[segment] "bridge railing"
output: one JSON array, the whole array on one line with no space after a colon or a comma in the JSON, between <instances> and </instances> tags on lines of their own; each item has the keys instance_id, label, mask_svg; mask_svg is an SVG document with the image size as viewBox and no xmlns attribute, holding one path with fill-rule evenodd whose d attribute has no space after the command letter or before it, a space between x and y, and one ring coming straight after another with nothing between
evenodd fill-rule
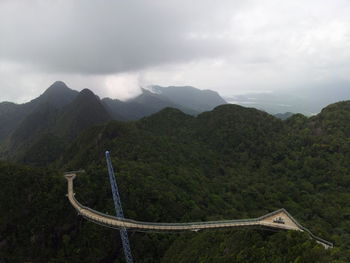
<instances>
[{"instance_id":1,"label":"bridge railing","mask_svg":"<svg viewBox=\"0 0 350 263\"><path fill-rule=\"evenodd\" d=\"M74 202L81 208L79 209L83 209L87 210L104 218L115 220L116 218L119 221L127 223L131 223L136 225L161 226L193 226L214 225L223 224L242 223L249 223L258 222L259 220L255 218L251 219L247 219L227 220L210 221L204 222L199 222L177 223L163 223L138 221L130 219L120 218L106 214L102 213L98 211L88 207L81 204L77 200L73 195Z\"/></svg>"},{"instance_id":2,"label":"bridge railing","mask_svg":"<svg viewBox=\"0 0 350 263\"><path fill-rule=\"evenodd\" d=\"M136 229L139 225L141 229L143 225L144 226L164 226L175 227L198 226L204 226L225 224L244 223L256 223L263 219L266 215L262 217L249 219L225 220L214 221L200 222L176 223L164 223L148 222L138 221L130 219L120 218L106 214L100 212L85 206L79 203L79 202L75 197L72 192L72 199L78 206L81 209L87 210L102 217L102 218L116 220L123 222L128 223L134 224ZM332 243L314 235L310 230L306 228L301 225L296 221L295 222L299 228L304 231L308 233L312 238L330 247L333 247L333 243Z\"/></svg>"}]
</instances>

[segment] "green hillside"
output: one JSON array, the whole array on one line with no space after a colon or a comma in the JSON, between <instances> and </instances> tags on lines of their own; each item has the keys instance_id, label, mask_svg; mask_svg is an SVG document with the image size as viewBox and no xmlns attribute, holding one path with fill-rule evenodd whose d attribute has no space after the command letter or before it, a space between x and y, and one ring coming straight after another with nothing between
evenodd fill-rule
<instances>
[{"instance_id":1,"label":"green hillside","mask_svg":"<svg viewBox=\"0 0 350 263\"><path fill-rule=\"evenodd\" d=\"M33 127L34 125L44 126L45 120L41 123L38 123L37 119L44 117L47 122L48 115L44 116L46 108L52 108L48 111L57 110L62 108L73 101L79 92L69 89L66 84L60 81L56 81L42 94L38 97L26 103L21 104L17 104L10 102L0 102L0 147L14 132L21 137L21 133L33 132ZM31 127L27 127L32 130L26 131L25 126L33 126Z\"/></svg>"},{"instance_id":2,"label":"green hillside","mask_svg":"<svg viewBox=\"0 0 350 263\"><path fill-rule=\"evenodd\" d=\"M19 104L8 102L0 102L0 160L14 161L34 165L44 165L46 161L54 161L66 146L84 130L94 125L104 123L110 120L126 121L137 120L156 113L165 108L169 107L176 108L190 115L195 115L205 110L210 110L214 107L225 102L217 93L209 90L204 91L191 87L171 87L165 89L170 92L167 96L142 89L142 93L136 97L123 102L117 99L105 98L101 100L90 90L84 89L80 92L70 89L63 81L56 81L41 95L27 103ZM57 148L53 155L48 149ZM202 107L198 112L195 107ZM182 99L187 102L181 103ZM191 107L191 100L194 104ZM43 155L50 156L47 158Z\"/></svg>"},{"instance_id":3,"label":"green hillside","mask_svg":"<svg viewBox=\"0 0 350 263\"><path fill-rule=\"evenodd\" d=\"M83 89L70 103L60 107L54 105L59 102L54 100L46 103L40 103L27 115L9 137L8 144L3 154L8 160L35 165L45 165L49 162L54 161L64 150L66 146L84 130L94 125L104 123L112 119L108 112L101 103L98 97L89 90ZM49 98L56 94L57 90L61 92L62 87L54 87L54 89L50 88L39 98Z\"/></svg>"},{"instance_id":4,"label":"green hillside","mask_svg":"<svg viewBox=\"0 0 350 263\"><path fill-rule=\"evenodd\" d=\"M169 108L136 122L111 122L90 128L65 149L48 148L47 152L54 157L42 161L43 169L0 163L0 181L2 188L0 202L0 259L6 262L124 262L118 231L103 228L78 217L66 198L66 183L62 171L82 168L87 171L77 179L75 188L77 199L83 204L103 212L114 213L104 156L104 150L110 150L120 190L125 216L137 220L160 222L179 222L257 217L282 207L286 209L303 225L319 236L334 243L335 249L326 250L302 233L288 232L267 232L260 229L253 229L173 234L130 233L130 241L136 262L323 262L344 263L350 261L350 136L349 132L350 102L343 102L328 106L316 117L308 118L296 114L284 122L263 112L234 105L224 105L195 117L187 115L178 110Z\"/></svg>"}]
</instances>

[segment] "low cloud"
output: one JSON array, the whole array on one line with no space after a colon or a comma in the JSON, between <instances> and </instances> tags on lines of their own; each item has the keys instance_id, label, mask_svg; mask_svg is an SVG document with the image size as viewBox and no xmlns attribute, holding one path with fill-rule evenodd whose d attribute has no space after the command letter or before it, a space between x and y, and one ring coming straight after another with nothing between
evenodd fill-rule
<instances>
[{"instance_id":1,"label":"low cloud","mask_svg":"<svg viewBox=\"0 0 350 263\"><path fill-rule=\"evenodd\" d=\"M191 85L204 89L214 89L227 96L251 90L273 90L278 91L292 89L315 90L331 83L349 83L350 57L350 4L347 0L295 1L283 2L275 0L221 1L217 2L206 0L187 1L183 0L173 1L133 0L127 1L69 0L43 1L2 0L0 4L0 100L24 101L39 94L53 82L59 78L75 89L90 88L101 96L114 96L125 99L140 93L140 87L151 84L170 85Z\"/></svg>"}]
</instances>

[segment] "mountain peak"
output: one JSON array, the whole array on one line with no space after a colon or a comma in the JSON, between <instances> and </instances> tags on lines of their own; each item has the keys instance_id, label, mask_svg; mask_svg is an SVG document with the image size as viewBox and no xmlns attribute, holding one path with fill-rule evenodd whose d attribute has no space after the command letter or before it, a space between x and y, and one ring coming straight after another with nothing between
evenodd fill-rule
<instances>
[{"instance_id":1,"label":"mountain peak","mask_svg":"<svg viewBox=\"0 0 350 263\"><path fill-rule=\"evenodd\" d=\"M55 81L50 87L46 89L44 93L41 95L47 95L47 94L51 95L55 95L63 93L68 91L72 91L64 82L60 81Z\"/></svg>"},{"instance_id":2,"label":"mountain peak","mask_svg":"<svg viewBox=\"0 0 350 263\"><path fill-rule=\"evenodd\" d=\"M94 94L91 90L87 89L83 89L78 95L69 107L71 107L72 112L75 112L82 109L87 110L91 110L96 107L100 108L102 105L100 100L98 96Z\"/></svg>"},{"instance_id":3,"label":"mountain peak","mask_svg":"<svg viewBox=\"0 0 350 263\"><path fill-rule=\"evenodd\" d=\"M49 88L49 89L52 88L68 88L68 86L62 81L55 81Z\"/></svg>"},{"instance_id":4,"label":"mountain peak","mask_svg":"<svg viewBox=\"0 0 350 263\"><path fill-rule=\"evenodd\" d=\"M73 101L73 102L66 107L62 115L59 119L57 123L58 130L58 134L59 134L73 138L79 134L83 130L94 125L109 121L111 118L109 114L102 104L98 96L95 95L91 90L87 89L83 89L77 96Z\"/></svg>"},{"instance_id":5,"label":"mountain peak","mask_svg":"<svg viewBox=\"0 0 350 263\"><path fill-rule=\"evenodd\" d=\"M96 96L92 91L86 88L80 91L81 96L82 95L92 96Z\"/></svg>"},{"instance_id":6,"label":"mountain peak","mask_svg":"<svg viewBox=\"0 0 350 263\"><path fill-rule=\"evenodd\" d=\"M96 102L100 103L100 98L90 90L86 88L82 90L81 90L78 95L77 98L78 102L79 100L83 100L91 103L94 102L94 103Z\"/></svg>"},{"instance_id":7,"label":"mountain peak","mask_svg":"<svg viewBox=\"0 0 350 263\"><path fill-rule=\"evenodd\" d=\"M47 89L45 91L42 95L31 101L34 102L38 102L39 104L44 103L48 103L56 107L60 108L68 104L75 98L78 93L78 92L71 89L63 82L61 81L56 81Z\"/></svg>"}]
</instances>

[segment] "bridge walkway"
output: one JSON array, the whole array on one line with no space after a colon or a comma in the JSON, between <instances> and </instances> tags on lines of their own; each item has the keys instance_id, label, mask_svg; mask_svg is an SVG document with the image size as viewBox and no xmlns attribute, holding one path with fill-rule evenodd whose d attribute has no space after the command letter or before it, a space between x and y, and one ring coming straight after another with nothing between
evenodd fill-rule
<instances>
[{"instance_id":1,"label":"bridge walkway","mask_svg":"<svg viewBox=\"0 0 350 263\"><path fill-rule=\"evenodd\" d=\"M76 200L73 187L73 182L76 176L75 173L64 174L68 182L68 192L67 196L71 204L80 215L93 222L111 228L124 228L137 231L169 232L174 231L197 231L207 229L217 229L239 227L262 227L279 230L287 230L304 231L308 233L310 237L314 239L325 247L328 248L333 247L333 244L316 236L306 228L302 226L283 208L258 218L232 220L214 221L200 222L178 223L159 223L145 222L111 216L97 211L82 205Z\"/></svg>"}]
</instances>

